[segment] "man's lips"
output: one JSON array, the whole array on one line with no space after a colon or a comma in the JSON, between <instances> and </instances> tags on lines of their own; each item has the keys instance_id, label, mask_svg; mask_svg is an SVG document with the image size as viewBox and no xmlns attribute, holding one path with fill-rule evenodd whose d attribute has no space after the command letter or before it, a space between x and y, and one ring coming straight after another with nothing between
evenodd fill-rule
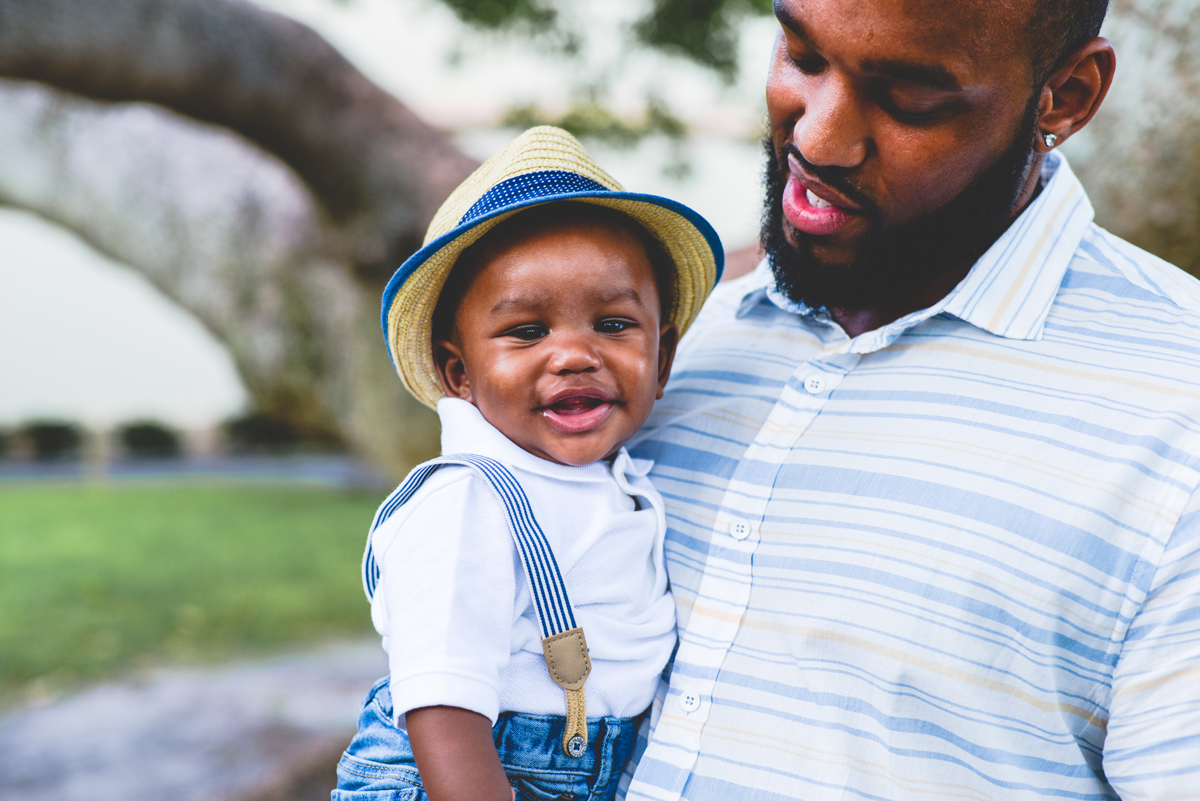
<instances>
[{"instance_id":1,"label":"man's lips","mask_svg":"<svg viewBox=\"0 0 1200 801\"><path fill-rule=\"evenodd\" d=\"M844 227L858 210L855 205L826 186L806 176L790 155L788 159L789 173L782 197L782 209L785 217L800 232L811 235L825 235L833 233Z\"/></svg>"},{"instance_id":2,"label":"man's lips","mask_svg":"<svg viewBox=\"0 0 1200 801\"><path fill-rule=\"evenodd\" d=\"M549 403L539 408L545 420L558 431L569 434L582 433L596 428L608 417L614 406L614 402L602 393L595 391L568 391L557 394Z\"/></svg>"}]
</instances>

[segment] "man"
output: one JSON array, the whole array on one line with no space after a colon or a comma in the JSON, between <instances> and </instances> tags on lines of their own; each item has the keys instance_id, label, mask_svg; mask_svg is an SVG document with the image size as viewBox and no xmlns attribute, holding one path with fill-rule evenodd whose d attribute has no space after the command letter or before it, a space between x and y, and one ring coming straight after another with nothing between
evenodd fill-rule
<instances>
[{"instance_id":1,"label":"man","mask_svg":"<svg viewBox=\"0 0 1200 801\"><path fill-rule=\"evenodd\" d=\"M667 560L678 608L681 643L628 797L662 799L1200 799L1200 283L1093 225L1091 205L1056 148L1091 120L1111 83L1116 58L1098 32L1106 0L775 0L780 27L767 86L770 127L765 261L754 274L719 288L679 350L674 376L635 452L656 461L654 477L668 504Z\"/></svg>"}]
</instances>

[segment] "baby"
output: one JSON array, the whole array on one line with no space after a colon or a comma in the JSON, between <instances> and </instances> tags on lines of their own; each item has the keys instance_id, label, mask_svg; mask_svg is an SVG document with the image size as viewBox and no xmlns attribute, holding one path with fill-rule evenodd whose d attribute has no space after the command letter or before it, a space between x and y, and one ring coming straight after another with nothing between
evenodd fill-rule
<instances>
[{"instance_id":1,"label":"baby","mask_svg":"<svg viewBox=\"0 0 1200 801\"><path fill-rule=\"evenodd\" d=\"M340 762L334 800L495 801L559 798L611 799L675 640L674 613L661 552L666 525L661 498L645 476L651 463L630 458L622 446L646 420L669 375L676 343L720 275L723 254L717 236L700 215L668 199L623 192L568 133L546 126L527 131L468 178L437 212L423 248L399 269L384 294L383 329L394 364L410 392L440 413L443 456L416 468L377 512L364 559L364 581L391 670L368 694L355 739Z\"/></svg>"}]
</instances>

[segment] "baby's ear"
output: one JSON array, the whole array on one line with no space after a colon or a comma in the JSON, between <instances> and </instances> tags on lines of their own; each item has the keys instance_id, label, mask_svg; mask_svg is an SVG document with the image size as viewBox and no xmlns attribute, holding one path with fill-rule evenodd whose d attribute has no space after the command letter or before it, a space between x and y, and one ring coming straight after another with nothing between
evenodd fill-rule
<instances>
[{"instance_id":1,"label":"baby's ear","mask_svg":"<svg viewBox=\"0 0 1200 801\"><path fill-rule=\"evenodd\" d=\"M658 388L656 394L656 399L662 399L665 385L668 381L679 337L676 325L672 322L666 322L661 325L658 352Z\"/></svg>"},{"instance_id":2,"label":"baby's ear","mask_svg":"<svg viewBox=\"0 0 1200 801\"><path fill-rule=\"evenodd\" d=\"M434 358L444 393L449 397L462 399L473 403L464 359L460 348L448 340L439 340L434 343Z\"/></svg>"}]
</instances>

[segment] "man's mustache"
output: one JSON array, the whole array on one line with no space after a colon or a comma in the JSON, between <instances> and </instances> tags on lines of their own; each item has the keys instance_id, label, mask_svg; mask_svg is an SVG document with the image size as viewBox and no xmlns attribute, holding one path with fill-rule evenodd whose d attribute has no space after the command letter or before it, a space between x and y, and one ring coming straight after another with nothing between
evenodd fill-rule
<instances>
[{"instance_id":1,"label":"man's mustache","mask_svg":"<svg viewBox=\"0 0 1200 801\"><path fill-rule=\"evenodd\" d=\"M788 157L793 157L807 174L817 178L820 182L841 193L848 199L860 207L860 211L869 216L877 216L879 211L878 205L847 176L848 170L838 167L820 167L807 161L793 142L784 147L778 156L778 168L785 172L789 172Z\"/></svg>"}]
</instances>

